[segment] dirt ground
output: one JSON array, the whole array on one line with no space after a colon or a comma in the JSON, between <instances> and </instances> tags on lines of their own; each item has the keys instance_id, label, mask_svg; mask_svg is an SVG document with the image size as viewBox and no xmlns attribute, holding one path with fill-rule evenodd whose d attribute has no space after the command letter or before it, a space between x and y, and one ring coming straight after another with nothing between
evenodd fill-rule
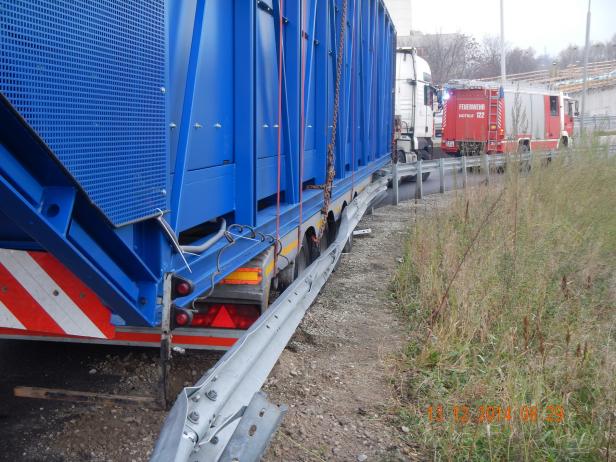
<instances>
[{"instance_id":1,"label":"dirt ground","mask_svg":"<svg viewBox=\"0 0 616 462\"><path fill-rule=\"evenodd\" d=\"M149 348L120 347L55 343L2 341L0 347L0 461L55 462L144 462L148 460L166 413L161 410L151 410L135 406L75 404L68 402L13 398L13 387L20 385L143 396L155 396L158 378L158 350ZM177 392L185 385L191 385L221 357L219 353L193 351L174 357L172 389Z\"/></svg>"},{"instance_id":2,"label":"dirt ground","mask_svg":"<svg viewBox=\"0 0 616 462\"><path fill-rule=\"evenodd\" d=\"M267 381L265 389L273 403L287 403L289 410L265 457L264 461L396 461L417 460L416 451L401 438L405 429L396 425L396 397L392 382L395 363L405 344L405 329L401 324L390 294L390 282L402 255L403 240L414 218L442 200L444 196L433 196L418 204L406 202L397 207L388 206L376 209L372 215L364 217L357 229L371 228L371 234L355 238L352 252L343 256L339 266L310 310Z\"/></svg>"},{"instance_id":3,"label":"dirt ground","mask_svg":"<svg viewBox=\"0 0 616 462\"><path fill-rule=\"evenodd\" d=\"M407 201L397 208L388 206L375 209L374 214L364 217L358 229L371 228L372 234L355 238L352 254L346 254L280 359L264 389L274 403L286 403L290 409L264 460L269 461L353 460L376 460L387 461L416 460L415 451L400 439L403 429L396 426L395 411L396 399L390 382L395 361L405 342L405 332L398 320L388 287L402 252L403 238L417 211L429 209L439 196L431 196L419 205ZM156 389L158 351L154 349L36 342L1 341L0 349L0 461L55 462L138 462L147 461L165 416L165 412L132 406L99 406L17 398L11 395L15 385L40 386L123 394L152 395ZM193 383L220 357L219 353L193 351L174 357L174 390Z\"/></svg>"}]
</instances>

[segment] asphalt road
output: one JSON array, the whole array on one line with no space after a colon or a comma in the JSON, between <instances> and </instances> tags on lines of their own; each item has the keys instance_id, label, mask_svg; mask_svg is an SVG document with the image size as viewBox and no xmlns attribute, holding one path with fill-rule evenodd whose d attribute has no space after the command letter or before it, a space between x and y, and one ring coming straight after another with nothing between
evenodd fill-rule
<instances>
[{"instance_id":1,"label":"asphalt road","mask_svg":"<svg viewBox=\"0 0 616 462\"><path fill-rule=\"evenodd\" d=\"M399 185L399 201L415 200L416 190L416 182L403 178ZM423 195L427 195L439 193L440 185L439 172L431 172L429 178L423 182ZM462 188L462 172L445 171L445 191L448 191ZM469 172L467 176L469 186L478 184L485 180L485 175L480 173L473 173ZM392 204L394 195L392 187L387 190L387 195L379 205L383 205ZM491 180L495 177L495 173L491 173Z\"/></svg>"}]
</instances>

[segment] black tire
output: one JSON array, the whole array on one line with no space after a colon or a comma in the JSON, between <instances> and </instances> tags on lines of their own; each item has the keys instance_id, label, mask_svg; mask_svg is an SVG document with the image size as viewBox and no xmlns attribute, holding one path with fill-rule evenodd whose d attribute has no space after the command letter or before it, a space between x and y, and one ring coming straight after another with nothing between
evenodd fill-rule
<instances>
[{"instance_id":1,"label":"black tire","mask_svg":"<svg viewBox=\"0 0 616 462\"><path fill-rule=\"evenodd\" d=\"M343 248L342 253L351 253L353 245L353 234L351 231L351 233L345 244L345 245Z\"/></svg>"},{"instance_id":2,"label":"black tire","mask_svg":"<svg viewBox=\"0 0 616 462\"><path fill-rule=\"evenodd\" d=\"M319 256L326 252L329 246L335 238L335 234L332 234L332 230L330 227L330 222L328 222L323 231L323 233L319 242Z\"/></svg>"},{"instance_id":3,"label":"black tire","mask_svg":"<svg viewBox=\"0 0 616 462\"><path fill-rule=\"evenodd\" d=\"M294 279L301 275L312 262L312 257L311 244L307 236L305 235L300 248L296 256L294 266Z\"/></svg>"}]
</instances>

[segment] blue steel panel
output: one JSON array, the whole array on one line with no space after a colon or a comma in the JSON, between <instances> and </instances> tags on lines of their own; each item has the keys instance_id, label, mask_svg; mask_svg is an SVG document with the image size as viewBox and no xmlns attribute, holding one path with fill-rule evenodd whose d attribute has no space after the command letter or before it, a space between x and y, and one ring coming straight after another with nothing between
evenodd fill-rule
<instances>
[{"instance_id":1,"label":"blue steel panel","mask_svg":"<svg viewBox=\"0 0 616 462\"><path fill-rule=\"evenodd\" d=\"M90 167L97 167L94 152L81 149L84 143L96 144L114 166L113 178L128 171L117 158L136 136L145 148L162 133L163 146L167 130L172 134L173 176L163 168L164 178L173 181L170 221L177 231L223 214L230 223L257 225L260 232L275 233L276 207L256 211L259 198L276 192L276 164L278 57L278 1L266 0L274 11L266 12L260 2L241 0L172 0L167 7L167 44L159 34L164 24L163 0L118 2L107 0L86 5L84 0L71 4L71 12L61 0L51 13L42 1L0 0L2 44L16 47L35 64L16 95L36 103L49 100L51 109L56 108L57 91L74 90L63 98L73 117L63 114L60 118L67 126L49 125L55 130L65 129L67 140L82 143L75 152L92 161ZM198 289L189 297L176 301L183 306L208 289L214 272L216 282L272 244L242 239L218 256L223 240L202 255L187 255L192 273L170 246L154 219L113 230L82 193L68 194L73 183L68 176L59 182L57 166L46 153L33 154L32 146L14 142L0 123L0 145L6 143L10 153L0 163L0 194L5 194L0 210L76 273L129 325L154 325L159 318L162 272L173 271L194 281ZM280 234L292 231L299 223L298 189L301 122L300 115L301 10L309 16L303 23L308 52L306 58L304 179L314 178L317 185L324 182L326 147L330 137L336 52L342 0L304 0L289 0L285 3L283 96L281 186L286 192L280 218ZM391 137L391 106L393 30L379 0L350 0L337 149L337 166L346 164L355 139L355 182L366 178L386 163ZM57 50L27 46L36 35L31 29L51 30L50 18L55 18L67 56L57 56ZM176 128L166 130L161 82L150 92L154 74L164 76L165 70L158 67L161 61L171 79L167 94L171 105L169 113ZM44 6L32 16L34 25L11 24L4 13L7 4L14 9L28 12L31 5ZM64 81L51 88L40 87L60 62L76 77L70 89ZM303 191L303 222L322 207L322 190ZM44 217L44 204L52 199L68 210L74 201L72 220L65 214L55 222ZM337 198L354 187L350 173L339 170L332 196ZM0 54L0 64L5 85L19 68L7 66L5 56ZM135 183L143 184L142 172L154 165L143 162L134 167ZM130 116L145 123L125 130L115 124ZM117 75L106 60L124 60L126 72ZM115 128L113 139L119 143L113 150L100 141ZM109 75L117 77L126 88L105 87ZM57 60L41 68L36 53L42 53ZM93 169L97 188L106 186L107 177ZM96 74L95 58L105 64L105 80ZM350 103L355 102L356 128L352 127ZM130 203L121 205L129 213L137 195L131 192ZM219 112L224 119L221 130L209 125L218 121ZM14 226L4 227L6 236L14 239ZM42 135L31 114L21 111ZM77 46L75 34L83 29L94 33L83 33ZM113 46L120 47L108 56L100 53ZM96 103L96 115L82 112ZM114 194L121 197L128 190L115 187ZM147 98L149 106L137 106L140 97ZM60 39L45 37L52 44L59 45ZM136 72L149 59L146 72ZM200 132L200 142L194 143L195 132ZM100 125L94 129L88 125L92 120ZM123 108L140 110L123 114ZM90 63L91 69L74 67ZM22 35L11 35L17 26ZM194 124L198 122L204 127L196 131ZM123 12L112 17L102 13ZM87 81L88 90L78 86ZM16 183L23 191L12 189Z\"/></svg>"},{"instance_id":2,"label":"blue steel panel","mask_svg":"<svg viewBox=\"0 0 616 462\"><path fill-rule=\"evenodd\" d=\"M204 222L204 217L218 217L232 211L235 204L235 184L236 172L234 163L200 170L187 171L184 178L183 201L178 223L178 228L182 230L188 229ZM209 199L204 201L205 196Z\"/></svg>"},{"instance_id":3,"label":"blue steel panel","mask_svg":"<svg viewBox=\"0 0 616 462\"><path fill-rule=\"evenodd\" d=\"M260 7L257 11L256 25L256 112L257 158L277 156L277 136L278 110L278 52L276 44L278 40L274 16ZM272 8L272 1L268 0L268 6Z\"/></svg>"},{"instance_id":4,"label":"blue steel panel","mask_svg":"<svg viewBox=\"0 0 616 462\"><path fill-rule=\"evenodd\" d=\"M235 8L232 2L206 1L201 35L200 54L196 70L196 80L202 91L196 92L193 100L192 125L198 124L203 128L191 130L188 144L189 156L187 169L192 170L233 162L233 108L234 104L233 83L233 57L228 48L233 41L233 16Z\"/></svg>"},{"instance_id":5,"label":"blue steel panel","mask_svg":"<svg viewBox=\"0 0 616 462\"><path fill-rule=\"evenodd\" d=\"M100 0L96 1L0 0L0 90L41 137L84 189L90 198L115 225L142 219L166 208L165 190L167 178L167 132L165 121L165 68L166 40L164 0Z\"/></svg>"}]
</instances>

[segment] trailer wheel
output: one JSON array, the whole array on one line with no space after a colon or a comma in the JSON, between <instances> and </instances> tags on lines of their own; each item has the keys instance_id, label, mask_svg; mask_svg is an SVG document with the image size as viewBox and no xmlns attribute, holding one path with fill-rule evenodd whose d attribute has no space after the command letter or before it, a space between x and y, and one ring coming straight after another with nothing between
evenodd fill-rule
<instances>
[{"instance_id":1,"label":"trailer wheel","mask_svg":"<svg viewBox=\"0 0 616 462\"><path fill-rule=\"evenodd\" d=\"M353 232L351 232L343 248L342 253L351 253L353 245Z\"/></svg>"},{"instance_id":2,"label":"trailer wheel","mask_svg":"<svg viewBox=\"0 0 616 462\"><path fill-rule=\"evenodd\" d=\"M335 240L336 232L336 223L330 211L323 233L319 242L319 256L326 252L330 244Z\"/></svg>"},{"instance_id":3,"label":"trailer wheel","mask_svg":"<svg viewBox=\"0 0 616 462\"><path fill-rule=\"evenodd\" d=\"M308 266L312 263L311 256L310 246L311 244L306 234L304 236L301 247L298 252L295 259L294 268L294 280L305 271Z\"/></svg>"}]
</instances>

